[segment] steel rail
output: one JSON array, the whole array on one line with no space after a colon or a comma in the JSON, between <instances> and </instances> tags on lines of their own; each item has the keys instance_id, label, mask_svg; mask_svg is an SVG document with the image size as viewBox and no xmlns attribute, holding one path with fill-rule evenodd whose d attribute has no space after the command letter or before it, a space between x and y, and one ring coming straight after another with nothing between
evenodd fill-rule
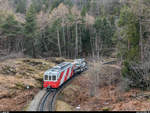
<instances>
[{"instance_id":1,"label":"steel rail","mask_svg":"<svg viewBox=\"0 0 150 113\"><path fill-rule=\"evenodd\" d=\"M39 104L39 109L37 110L42 111L43 111L44 106L47 99L51 92L49 91L50 92L46 92L45 95L44 95L40 105Z\"/></svg>"},{"instance_id":2,"label":"steel rail","mask_svg":"<svg viewBox=\"0 0 150 113\"><path fill-rule=\"evenodd\" d=\"M74 78L81 74L83 72L78 72L80 73L76 73L62 85L54 91L47 91L43 97L40 104L39 105L38 111L46 111L46 109L49 111L54 111L54 103L56 99L57 94L62 90L66 87L64 86L67 86L70 82L71 84L71 82L73 79ZM45 108L46 104L50 104L46 106L49 108ZM85 69L84 71L86 71Z\"/></svg>"}]
</instances>

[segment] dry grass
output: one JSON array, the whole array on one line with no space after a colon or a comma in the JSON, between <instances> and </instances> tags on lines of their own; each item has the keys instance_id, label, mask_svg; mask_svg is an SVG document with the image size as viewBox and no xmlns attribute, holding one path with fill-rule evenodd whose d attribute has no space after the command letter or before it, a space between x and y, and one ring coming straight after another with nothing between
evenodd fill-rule
<instances>
[{"instance_id":1,"label":"dry grass","mask_svg":"<svg viewBox=\"0 0 150 113\"><path fill-rule=\"evenodd\" d=\"M56 111L72 111L73 109L73 107L66 103L62 101L58 100L56 103Z\"/></svg>"},{"instance_id":2,"label":"dry grass","mask_svg":"<svg viewBox=\"0 0 150 113\"><path fill-rule=\"evenodd\" d=\"M73 80L73 82L62 91L59 96L59 99L68 103L74 107L74 108L80 105L80 110L93 111L119 111L117 110L127 111L136 110L141 111L150 110L149 98L138 98L140 99L135 98L137 94L141 93L141 91L136 89L133 89L128 91L124 91L122 92L123 87L119 84L122 82L120 74L120 69L118 65L102 65L99 63L94 62L94 65L93 63L89 64L89 70L85 72L78 77ZM92 77L96 77L96 74L99 78L99 80L93 79L92 78ZM98 85L95 92L93 90L94 86ZM91 80L94 81L92 82L97 81L97 84L92 84ZM96 94L90 95L94 92Z\"/></svg>"},{"instance_id":3,"label":"dry grass","mask_svg":"<svg viewBox=\"0 0 150 113\"><path fill-rule=\"evenodd\" d=\"M119 82L120 84L121 78L120 72L120 68L119 68L115 65L103 65L99 62L93 62L89 63L89 69L87 73L88 73L88 76L91 81L90 80L91 84L90 91L90 95L93 96L97 95L97 90L102 87L110 85L118 85Z\"/></svg>"},{"instance_id":4,"label":"dry grass","mask_svg":"<svg viewBox=\"0 0 150 113\"><path fill-rule=\"evenodd\" d=\"M3 52L0 52L1 53L4 55L0 55L0 61L3 61L8 59L21 58L25 57L25 56L22 52L14 53L15 52L8 54L9 53L5 51L1 51Z\"/></svg>"},{"instance_id":5,"label":"dry grass","mask_svg":"<svg viewBox=\"0 0 150 113\"><path fill-rule=\"evenodd\" d=\"M56 65L56 62L61 62L62 58L56 58L55 61L41 59L22 58L18 58L14 59L7 59L0 63L0 102L0 110L6 111L7 110L22 110L23 108L26 104L27 99L26 96L29 95L30 95L30 100L31 100L37 90L40 90L41 86L42 88L43 75L46 70ZM27 93L26 89L27 85L30 86L30 89L32 93L32 95ZM23 102L20 105L16 104L16 100L17 101ZM23 99L23 93L21 92L26 92L27 94ZM9 101L9 105L5 103ZM64 61L68 61L65 59L63 59ZM35 91L34 93L34 89L38 89ZM21 96L22 94L22 97L18 97Z\"/></svg>"}]
</instances>

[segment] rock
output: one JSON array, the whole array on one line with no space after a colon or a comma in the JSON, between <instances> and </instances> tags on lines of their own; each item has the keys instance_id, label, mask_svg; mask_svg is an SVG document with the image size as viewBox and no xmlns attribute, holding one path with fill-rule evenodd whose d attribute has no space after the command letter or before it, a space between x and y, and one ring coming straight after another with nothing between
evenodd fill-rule
<instances>
[{"instance_id":1,"label":"rock","mask_svg":"<svg viewBox=\"0 0 150 113\"><path fill-rule=\"evenodd\" d=\"M7 65L3 65L1 69L1 73L7 75L16 75L17 72L15 67L14 67Z\"/></svg>"},{"instance_id":2,"label":"rock","mask_svg":"<svg viewBox=\"0 0 150 113\"><path fill-rule=\"evenodd\" d=\"M104 102L105 106L106 105L110 104L108 102Z\"/></svg>"},{"instance_id":3,"label":"rock","mask_svg":"<svg viewBox=\"0 0 150 113\"><path fill-rule=\"evenodd\" d=\"M133 105L138 105L138 103L139 102L135 101L134 100Z\"/></svg>"},{"instance_id":4,"label":"rock","mask_svg":"<svg viewBox=\"0 0 150 113\"><path fill-rule=\"evenodd\" d=\"M76 108L78 111L80 109L80 105L79 104Z\"/></svg>"}]
</instances>

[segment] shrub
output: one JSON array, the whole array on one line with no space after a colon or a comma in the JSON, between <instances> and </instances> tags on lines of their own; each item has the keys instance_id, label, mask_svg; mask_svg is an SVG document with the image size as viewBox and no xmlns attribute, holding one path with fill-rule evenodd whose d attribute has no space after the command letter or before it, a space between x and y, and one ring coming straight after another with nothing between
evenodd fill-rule
<instances>
[{"instance_id":1,"label":"shrub","mask_svg":"<svg viewBox=\"0 0 150 113\"><path fill-rule=\"evenodd\" d=\"M129 61L124 61L122 70L121 71L122 75L124 78L129 80L130 82L128 83L129 87L139 88L144 89L144 90L149 88L150 84L150 71L149 66L145 66L149 63L137 63Z\"/></svg>"}]
</instances>

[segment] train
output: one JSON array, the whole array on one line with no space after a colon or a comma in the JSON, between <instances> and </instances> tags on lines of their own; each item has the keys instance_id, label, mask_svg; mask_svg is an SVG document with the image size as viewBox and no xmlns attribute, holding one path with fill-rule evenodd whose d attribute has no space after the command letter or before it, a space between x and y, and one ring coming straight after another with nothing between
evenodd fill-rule
<instances>
[{"instance_id":1,"label":"train","mask_svg":"<svg viewBox=\"0 0 150 113\"><path fill-rule=\"evenodd\" d=\"M66 81L73 77L75 74L83 72L83 71L88 69L87 62L86 63L85 59L75 59L74 62L63 62L46 71L45 72L43 78L43 88L46 88L48 90L56 89L63 85Z\"/></svg>"}]
</instances>

